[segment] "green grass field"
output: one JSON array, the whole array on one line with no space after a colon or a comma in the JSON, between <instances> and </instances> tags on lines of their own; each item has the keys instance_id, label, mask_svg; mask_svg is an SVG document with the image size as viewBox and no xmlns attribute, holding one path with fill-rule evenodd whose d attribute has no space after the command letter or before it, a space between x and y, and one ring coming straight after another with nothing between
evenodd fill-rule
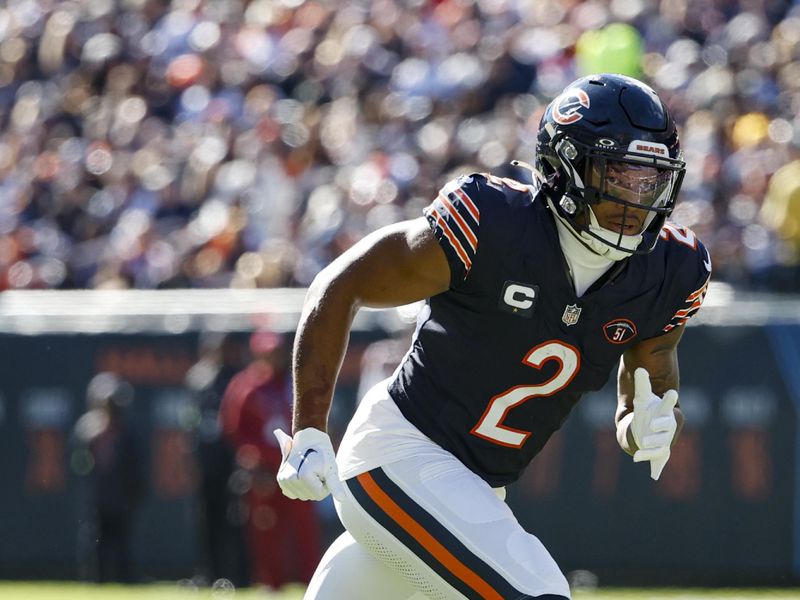
<instances>
[{"instance_id":1,"label":"green grass field","mask_svg":"<svg viewBox=\"0 0 800 600\"><path fill-rule=\"evenodd\" d=\"M64 582L33 583L28 582L0 582L0 599L5 600L227 600L302 600L303 589L298 587L275 592L251 589L241 590L224 590L196 589L170 584L138 585L134 586L98 585ZM780 590L760 589L739 590L735 589L632 589L611 588L592 591L579 591L574 593L573 600L766 600L790 599L800 600L800 589L784 589Z\"/></svg>"}]
</instances>

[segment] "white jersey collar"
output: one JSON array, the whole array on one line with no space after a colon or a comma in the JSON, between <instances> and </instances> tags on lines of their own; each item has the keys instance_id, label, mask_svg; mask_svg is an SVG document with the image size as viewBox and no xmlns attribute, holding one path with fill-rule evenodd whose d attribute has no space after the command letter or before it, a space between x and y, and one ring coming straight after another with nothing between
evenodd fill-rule
<instances>
[{"instance_id":1,"label":"white jersey collar","mask_svg":"<svg viewBox=\"0 0 800 600\"><path fill-rule=\"evenodd\" d=\"M567 262L577 297L583 296L587 289L614 265L615 261L592 251L577 239L565 223L556 216L555 221L561 248Z\"/></svg>"}]
</instances>

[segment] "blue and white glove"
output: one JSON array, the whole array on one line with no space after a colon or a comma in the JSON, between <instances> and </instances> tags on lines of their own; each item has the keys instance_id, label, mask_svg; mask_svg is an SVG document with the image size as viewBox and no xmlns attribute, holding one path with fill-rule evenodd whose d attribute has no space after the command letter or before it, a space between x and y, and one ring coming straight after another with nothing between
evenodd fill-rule
<instances>
[{"instance_id":1,"label":"blue and white glove","mask_svg":"<svg viewBox=\"0 0 800 600\"><path fill-rule=\"evenodd\" d=\"M661 397L653 394L648 371L643 368L637 368L634 373L634 383L633 416L630 427L633 438L638 448L633 457L634 462L650 461L651 479L658 480L663 469L670 457L670 449L677 427L673 409L677 405L678 395L677 390L669 390Z\"/></svg>"},{"instance_id":2,"label":"blue and white glove","mask_svg":"<svg viewBox=\"0 0 800 600\"><path fill-rule=\"evenodd\" d=\"M340 499L344 496L335 460L335 454L328 434L315 428L306 428L299 431L292 437L280 429L275 429L274 434L278 440L282 455L282 461L277 476L278 483L284 495L291 499L310 500L322 500L331 492L335 498Z\"/></svg>"}]
</instances>

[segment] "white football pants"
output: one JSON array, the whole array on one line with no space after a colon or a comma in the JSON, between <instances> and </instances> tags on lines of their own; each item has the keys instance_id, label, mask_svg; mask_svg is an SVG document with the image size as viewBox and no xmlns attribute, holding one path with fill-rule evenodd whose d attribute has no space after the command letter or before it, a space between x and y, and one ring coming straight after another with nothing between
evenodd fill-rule
<instances>
[{"instance_id":1,"label":"white football pants","mask_svg":"<svg viewBox=\"0 0 800 600\"><path fill-rule=\"evenodd\" d=\"M346 499L335 506L347 532L331 546L319 566L305 596L306 600L515 600L543 596L550 599L571 597L567 581L543 544L522 528L507 505L487 483L470 471L450 453L431 442L414 457L399 460L348 479L345 484Z\"/></svg>"},{"instance_id":2,"label":"white football pants","mask_svg":"<svg viewBox=\"0 0 800 600\"><path fill-rule=\"evenodd\" d=\"M427 596L415 590L407 581L354 540L350 533L346 531L337 538L325 553L307 589L304 600L337 600L369 598L377 600L428 600Z\"/></svg>"}]
</instances>

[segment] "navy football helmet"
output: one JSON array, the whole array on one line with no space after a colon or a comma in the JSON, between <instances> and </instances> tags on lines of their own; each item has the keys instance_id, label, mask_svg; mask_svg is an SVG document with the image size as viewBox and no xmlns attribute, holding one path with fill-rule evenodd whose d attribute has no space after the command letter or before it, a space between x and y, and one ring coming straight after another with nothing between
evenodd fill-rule
<instances>
[{"instance_id":1,"label":"navy football helmet","mask_svg":"<svg viewBox=\"0 0 800 600\"><path fill-rule=\"evenodd\" d=\"M610 249L616 256L648 253L655 247L661 227L673 210L685 171L676 126L666 107L652 89L636 79L616 74L598 74L576 80L548 105L540 123L534 168L541 187L548 199L551 208L585 246L601 254ZM607 201L615 203L619 209L619 230L614 232L600 227L591 206ZM646 215L640 219L634 215Z\"/></svg>"}]
</instances>

